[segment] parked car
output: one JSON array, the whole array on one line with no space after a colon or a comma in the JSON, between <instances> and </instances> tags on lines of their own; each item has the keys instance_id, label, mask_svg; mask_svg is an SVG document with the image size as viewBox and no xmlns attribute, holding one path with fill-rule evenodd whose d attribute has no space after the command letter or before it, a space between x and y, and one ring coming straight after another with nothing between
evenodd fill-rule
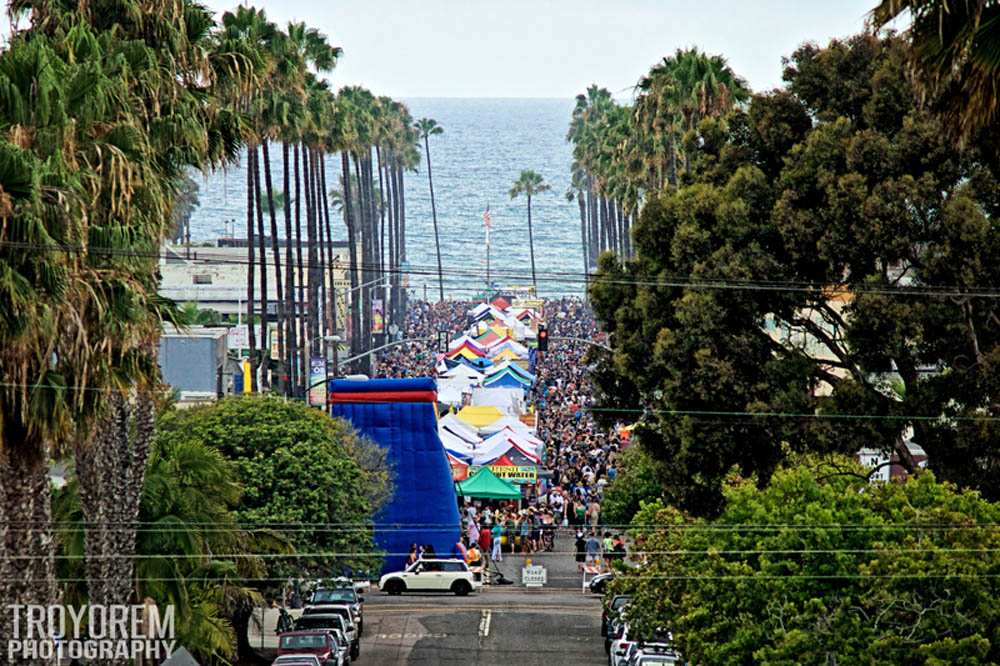
<instances>
[{"instance_id":1,"label":"parked car","mask_svg":"<svg viewBox=\"0 0 1000 666\"><path fill-rule=\"evenodd\" d=\"M301 656L310 653L318 658L322 666L343 666L349 662L349 644L340 629L325 629L321 630L297 631L282 633L279 638L278 655Z\"/></svg>"},{"instance_id":2,"label":"parked car","mask_svg":"<svg viewBox=\"0 0 1000 666\"><path fill-rule=\"evenodd\" d=\"M615 574L611 572L595 575L588 584L588 588L591 593L598 594L602 594L606 591L608 583L614 578Z\"/></svg>"},{"instance_id":3,"label":"parked car","mask_svg":"<svg viewBox=\"0 0 1000 666\"><path fill-rule=\"evenodd\" d=\"M627 666L676 666L682 663L680 656L669 641L655 638L655 642L641 642L633 643L625 662Z\"/></svg>"},{"instance_id":4,"label":"parked car","mask_svg":"<svg viewBox=\"0 0 1000 666\"><path fill-rule=\"evenodd\" d=\"M293 654L289 655L283 655L278 657L272 662L272 666L323 666L318 657L311 654Z\"/></svg>"},{"instance_id":5,"label":"parked car","mask_svg":"<svg viewBox=\"0 0 1000 666\"><path fill-rule=\"evenodd\" d=\"M304 608L304 613L326 612L324 609L331 605L336 606L347 605L351 611L353 623L357 625L359 636L363 634L364 629L363 612L364 597L359 594L354 585L348 580L345 586L325 587L317 589L313 592Z\"/></svg>"},{"instance_id":6,"label":"parked car","mask_svg":"<svg viewBox=\"0 0 1000 666\"><path fill-rule=\"evenodd\" d=\"M379 587L390 595L397 595L409 591L451 592L461 597L482 587L482 582L476 578L464 561L456 559L420 559L403 571L386 574L379 580Z\"/></svg>"},{"instance_id":7,"label":"parked car","mask_svg":"<svg viewBox=\"0 0 1000 666\"><path fill-rule=\"evenodd\" d=\"M619 594L613 597L605 604L602 611L601 624L601 636L608 636L609 623L612 618L617 618L630 600L632 596Z\"/></svg>"},{"instance_id":8,"label":"parked car","mask_svg":"<svg viewBox=\"0 0 1000 666\"><path fill-rule=\"evenodd\" d=\"M304 614L295 620L294 631L322 630L335 629L340 630L350 645L350 659L357 660L360 654L360 641L357 630L351 619L350 609L345 606L331 606L323 613L316 613Z\"/></svg>"}]
</instances>

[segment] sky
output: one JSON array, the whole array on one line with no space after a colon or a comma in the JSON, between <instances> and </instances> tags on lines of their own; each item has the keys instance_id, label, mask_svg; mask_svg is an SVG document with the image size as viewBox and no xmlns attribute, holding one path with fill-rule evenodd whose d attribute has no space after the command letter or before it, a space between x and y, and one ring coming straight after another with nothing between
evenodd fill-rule
<instances>
[{"instance_id":1,"label":"sky","mask_svg":"<svg viewBox=\"0 0 1000 666\"><path fill-rule=\"evenodd\" d=\"M377 94L401 98L426 97L521 97L572 98L593 82L609 88L617 96L627 98L639 77L664 56L678 48L692 46L723 55L755 91L781 86L781 59L805 41L823 42L860 31L875 0L713 0L706 2L679 0L260 0L254 3L280 24L295 19L317 28L345 50L343 58L329 78L334 87L361 84ZM234 0L206 0L210 8L222 12L234 6Z\"/></svg>"}]
</instances>

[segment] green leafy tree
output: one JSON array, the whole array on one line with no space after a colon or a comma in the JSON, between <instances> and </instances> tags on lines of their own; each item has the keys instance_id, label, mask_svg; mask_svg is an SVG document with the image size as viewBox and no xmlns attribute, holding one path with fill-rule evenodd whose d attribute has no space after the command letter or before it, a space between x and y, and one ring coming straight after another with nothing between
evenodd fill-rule
<instances>
[{"instance_id":1,"label":"green leafy tree","mask_svg":"<svg viewBox=\"0 0 1000 666\"><path fill-rule=\"evenodd\" d=\"M643 557L644 565L615 582L615 591L627 591L635 596L627 614L638 636L662 627L671 631L682 655L693 663L825 664L868 663L913 664L995 664L1000 657L996 630L1000 609L993 601L1000 590L995 553L1000 537L995 526L1000 509L973 491L961 491L925 472L905 483L869 484L864 470L846 458L798 460L775 474L769 487L761 491L751 480L735 480L726 488L726 509L710 523L656 503L646 505L635 518L633 557Z\"/></svg>"},{"instance_id":2,"label":"green leafy tree","mask_svg":"<svg viewBox=\"0 0 1000 666\"><path fill-rule=\"evenodd\" d=\"M165 442L195 441L210 444L235 465L245 492L236 513L241 522L272 527L285 535L301 554L318 554L297 559L294 571L304 574L310 571L326 575L346 569L375 570L381 558L374 556L371 528L373 515L391 494L391 471L370 444L363 444L348 424L302 404L267 396L230 397L213 405L173 412L163 417L156 437Z\"/></svg>"},{"instance_id":3,"label":"green leafy tree","mask_svg":"<svg viewBox=\"0 0 1000 666\"><path fill-rule=\"evenodd\" d=\"M615 463L617 473L613 481L606 487L601 505L602 519L606 524L624 524L629 523L645 502L654 501L662 497L662 487L655 460L638 445L632 445L616 456Z\"/></svg>"},{"instance_id":4,"label":"green leafy tree","mask_svg":"<svg viewBox=\"0 0 1000 666\"><path fill-rule=\"evenodd\" d=\"M236 653L237 639L232 621L238 610L260 603L261 599L252 582L267 575L261 553L289 553L290 545L266 530L250 531L239 527L236 511L242 497L236 465L226 460L218 450L200 440L157 438L149 454L138 519L142 522L136 541L135 579L127 581L138 601L150 597L159 607L175 606L176 639L202 660L232 659ZM87 604L88 590L78 583L84 568L84 515L80 506L81 480L72 474L66 486L54 497L54 515L64 527L59 533L59 543L63 556L60 576L66 580L67 602Z\"/></svg>"},{"instance_id":5,"label":"green leafy tree","mask_svg":"<svg viewBox=\"0 0 1000 666\"><path fill-rule=\"evenodd\" d=\"M597 316L613 335L615 353L601 360L596 377L607 407L633 409L640 420L634 435L660 463L667 497L683 508L708 515L722 510L722 481L734 466L763 486L788 451L856 452L861 443L897 454L905 468L915 469L906 440L923 446L938 477L1000 498L996 371L1000 342L992 300L976 294L1000 287L1000 239L995 222L998 171L990 144L959 153L949 142L940 120L914 107L913 90L905 75L906 45L900 38L863 35L823 46L803 45L785 63L786 90L754 96L747 109L701 122L691 173L679 187L648 200L633 233L638 256L623 267L607 258L590 292ZM616 402L620 395L637 396L631 405Z\"/></svg>"}]
</instances>

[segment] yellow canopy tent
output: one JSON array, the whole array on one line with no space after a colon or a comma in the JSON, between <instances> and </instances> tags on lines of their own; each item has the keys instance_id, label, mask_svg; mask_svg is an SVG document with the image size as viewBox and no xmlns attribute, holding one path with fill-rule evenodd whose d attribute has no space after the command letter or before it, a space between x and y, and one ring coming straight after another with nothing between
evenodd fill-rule
<instances>
[{"instance_id":1,"label":"yellow canopy tent","mask_svg":"<svg viewBox=\"0 0 1000 666\"><path fill-rule=\"evenodd\" d=\"M489 425L503 417L503 413L496 407L492 406L465 406L456 414L457 418L478 429Z\"/></svg>"}]
</instances>

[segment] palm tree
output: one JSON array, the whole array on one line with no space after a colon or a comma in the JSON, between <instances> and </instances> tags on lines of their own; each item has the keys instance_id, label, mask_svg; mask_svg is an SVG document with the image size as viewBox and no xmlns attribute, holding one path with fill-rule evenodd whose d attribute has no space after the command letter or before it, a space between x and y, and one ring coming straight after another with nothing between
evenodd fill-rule
<instances>
[{"instance_id":1,"label":"palm tree","mask_svg":"<svg viewBox=\"0 0 1000 666\"><path fill-rule=\"evenodd\" d=\"M971 0L952 2L941 0L881 0L872 12L874 29L880 29L904 13L909 15L911 22L906 34L911 44L911 59L918 73L917 81L926 96L934 98L936 106L940 107L957 137L964 143L979 129L995 124L1000 116L1000 24L1000 5L990 0Z\"/></svg>"},{"instance_id":2,"label":"palm tree","mask_svg":"<svg viewBox=\"0 0 1000 666\"><path fill-rule=\"evenodd\" d=\"M434 119L422 118L416 122L415 127L419 135L423 139L425 152L432 209L432 215L436 250L439 281L439 300L444 301L443 280L443 274L438 225L436 217L436 209L432 176L431 160L429 149L429 136L442 134L443 130Z\"/></svg>"},{"instance_id":3,"label":"palm tree","mask_svg":"<svg viewBox=\"0 0 1000 666\"><path fill-rule=\"evenodd\" d=\"M531 210L532 197L550 190L551 186L544 182L543 176L532 170L523 170L518 178L514 183L509 193L512 200L523 194L526 196L527 202L529 241L532 277L532 282L537 291L537 283Z\"/></svg>"},{"instance_id":4,"label":"palm tree","mask_svg":"<svg viewBox=\"0 0 1000 666\"><path fill-rule=\"evenodd\" d=\"M8 603L52 603L55 599L48 465L50 458L76 450L94 462L88 476L112 479L118 493L92 493L81 507L92 529L86 532L87 554L116 561L117 580L132 580L131 542L138 505L132 502L143 476L121 469L119 453L125 449L140 468L146 463L142 445L119 447L119 438L105 439L105 426L126 408L138 410L134 433L143 440L150 431L149 394L157 380L156 344L164 319L173 317L174 308L157 297L157 252L185 173L191 168L206 168L234 158L240 142L239 119L224 109L220 87L237 70L212 59L212 15L193 2L158 3L151 0L132 0L128 13L106 12L72 3L38 2L11 4L14 15L31 6L31 26L16 33L0 52L0 150L0 224L8 244L0 249L3 297L0 303L0 440L0 597ZM131 596L92 577L87 586L95 597L126 604ZM157 35L156 47L146 45L149 35ZM142 22L124 20L124 15L145 17ZM60 247L83 248L72 252L58 251Z\"/></svg>"}]
</instances>

